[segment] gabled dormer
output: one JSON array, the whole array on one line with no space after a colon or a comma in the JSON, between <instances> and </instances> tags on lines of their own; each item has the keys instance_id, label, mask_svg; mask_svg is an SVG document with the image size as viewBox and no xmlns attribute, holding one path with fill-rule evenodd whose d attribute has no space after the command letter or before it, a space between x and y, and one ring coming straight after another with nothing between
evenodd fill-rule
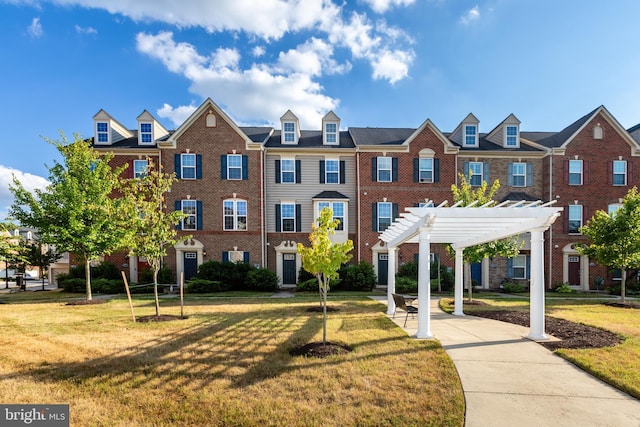
<instances>
[{"instance_id":1,"label":"gabled dormer","mask_svg":"<svg viewBox=\"0 0 640 427\"><path fill-rule=\"evenodd\" d=\"M339 128L340 130L340 118L332 111L331 111L325 115L322 120L323 145L339 145L340 143Z\"/></svg>"},{"instance_id":2,"label":"gabled dormer","mask_svg":"<svg viewBox=\"0 0 640 427\"><path fill-rule=\"evenodd\" d=\"M138 129L138 145L154 145L156 140L165 136L169 133L146 109L137 117Z\"/></svg>"},{"instance_id":3,"label":"gabled dormer","mask_svg":"<svg viewBox=\"0 0 640 427\"><path fill-rule=\"evenodd\" d=\"M459 144L464 148L475 148L479 147L479 120L470 112L452 133L450 137L451 140Z\"/></svg>"},{"instance_id":4,"label":"gabled dormer","mask_svg":"<svg viewBox=\"0 0 640 427\"><path fill-rule=\"evenodd\" d=\"M520 121L512 114L511 114L487 135L486 139L505 148L520 148Z\"/></svg>"},{"instance_id":5,"label":"gabled dormer","mask_svg":"<svg viewBox=\"0 0 640 427\"><path fill-rule=\"evenodd\" d=\"M121 124L102 109L93 117L94 123L94 145L111 145L125 139L133 137L133 134Z\"/></svg>"},{"instance_id":6,"label":"gabled dormer","mask_svg":"<svg viewBox=\"0 0 640 427\"><path fill-rule=\"evenodd\" d=\"M299 139L300 135L299 119L289 109L281 118L281 127L282 131L281 136L281 144L297 144Z\"/></svg>"}]
</instances>

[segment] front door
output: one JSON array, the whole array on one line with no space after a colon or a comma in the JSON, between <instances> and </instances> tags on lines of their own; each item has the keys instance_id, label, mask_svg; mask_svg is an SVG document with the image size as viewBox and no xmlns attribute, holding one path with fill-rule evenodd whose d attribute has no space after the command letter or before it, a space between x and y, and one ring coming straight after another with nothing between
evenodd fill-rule
<instances>
[{"instance_id":1,"label":"front door","mask_svg":"<svg viewBox=\"0 0 640 427\"><path fill-rule=\"evenodd\" d=\"M383 287L388 285L388 254L384 253L378 255L378 285Z\"/></svg>"},{"instance_id":2,"label":"front door","mask_svg":"<svg viewBox=\"0 0 640 427\"><path fill-rule=\"evenodd\" d=\"M475 283L477 287L481 287L482 285L482 264L481 262L479 263L471 264L471 277L472 283L476 282Z\"/></svg>"},{"instance_id":3,"label":"front door","mask_svg":"<svg viewBox=\"0 0 640 427\"><path fill-rule=\"evenodd\" d=\"M296 253L283 253L283 275L282 279L283 285L295 285L297 280L296 263Z\"/></svg>"},{"instance_id":4,"label":"front door","mask_svg":"<svg viewBox=\"0 0 640 427\"><path fill-rule=\"evenodd\" d=\"M197 252L184 252L184 280L186 281L196 276L197 272Z\"/></svg>"},{"instance_id":5,"label":"front door","mask_svg":"<svg viewBox=\"0 0 640 427\"><path fill-rule=\"evenodd\" d=\"M580 256L569 256L568 263L568 276L569 284L573 286L580 286Z\"/></svg>"}]
</instances>

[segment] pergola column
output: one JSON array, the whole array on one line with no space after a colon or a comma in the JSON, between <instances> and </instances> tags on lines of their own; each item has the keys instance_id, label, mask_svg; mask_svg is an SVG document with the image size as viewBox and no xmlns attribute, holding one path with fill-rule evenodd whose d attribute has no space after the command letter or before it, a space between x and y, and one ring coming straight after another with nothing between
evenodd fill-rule
<instances>
[{"instance_id":1,"label":"pergola column","mask_svg":"<svg viewBox=\"0 0 640 427\"><path fill-rule=\"evenodd\" d=\"M426 227L421 227L419 231L419 247L418 270L418 326L416 338L429 339L433 338L430 327L430 300L431 296L430 281L430 235L429 237L430 228Z\"/></svg>"},{"instance_id":2,"label":"pergola column","mask_svg":"<svg viewBox=\"0 0 640 427\"><path fill-rule=\"evenodd\" d=\"M397 247L388 247L388 256L387 289L388 307L387 314L392 316L395 312L396 307L392 295L395 291L396 262Z\"/></svg>"},{"instance_id":3,"label":"pergola column","mask_svg":"<svg viewBox=\"0 0 640 427\"><path fill-rule=\"evenodd\" d=\"M459 316L464 316L463 309L463 277L464 271L463 252L464 248L455 248L455 276L454 299L454 310L453 314Z\"/></svg>"},{"instance_id":4,"label":"pergola column","mask_svg":"<svg viewBox=\"0 0 640 427\"><path fill-rule=\"evenodd\" d=\"M546 228L536 228L530 230L531 238L531 263L530 296L530 330L528 338L535 340L544 340L549 338L545 333L545 297L544 282L543 233Z\"/></svg>"}]
</instances>

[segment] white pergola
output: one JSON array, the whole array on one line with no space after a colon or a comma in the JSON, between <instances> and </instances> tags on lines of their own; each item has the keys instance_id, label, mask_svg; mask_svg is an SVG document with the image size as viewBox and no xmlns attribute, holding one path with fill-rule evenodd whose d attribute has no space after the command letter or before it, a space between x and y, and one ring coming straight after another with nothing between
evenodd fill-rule
<instances>
[{"instance_id":1,"label":"white pergola","mask_svg":"<svg viewBox=\"0 0 640 427\"><path fill-rule=\"evenodd\" d=\"M404 243L419 243L418 274L418 326L416 337L426 339L433 338L430 326L430 243L450 243L455 250L455 266L454 315L463 316L463 250L467 247L529 232L531 245L530 300L530 339L539 340L547 339L545 332L545 322L543 234L559 216L563 208L551 207L554 202L544 203L540 201L506 201L495 206L491 203L481 206L473 204L463 207L458 203L449 207L446 201L436 207L408 208L379 236L388 247L388 314L393 314L396 307L391 294L395 293L396 255L397 248Z\"/></svg>"}]
</instances>

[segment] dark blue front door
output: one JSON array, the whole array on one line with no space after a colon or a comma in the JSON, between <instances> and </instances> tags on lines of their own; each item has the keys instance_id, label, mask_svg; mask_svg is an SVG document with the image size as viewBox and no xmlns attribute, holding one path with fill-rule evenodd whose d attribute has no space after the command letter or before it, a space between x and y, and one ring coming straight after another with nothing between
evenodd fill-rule
<instances>
[{"instance_id":1,"label":"dark blue front door","mask_svg":"<svg viewBox=\"0 0 640 427\"><path fill-rule=\"evenodd\" d=\"M281 256L283 256L283 277L282 279L283 285L295 285L297 280L296 269L296 254L286 253Z\"/></svg>"},{"instance_id":2,"label":"dark blue front door","mask_svg":"<svg viewBox=\"0 0 640 427\"><path fill-rule=\"evenodd\" d=\"M378 286L387 286L388 282L388 254L384 253L378 255Z\"/></svg>"},{"instance_id":3,"label":"dark blue front door","mask_svg":"<svg viewBox=\"0 0 640 427\"><path fill-rule=\"evenodd\" d=\"M475 283L478 287L482 286L482 263L474 263L476 264L471 264L471 275L472 283Z\"/></svg>"},{"instance_id":4,"label":"dark blue front door","mask_svg":"<svg viewBox=\"0 0 640 427\"><path fill-rule=\"evenodd\" d=\"M197 252L184 252L184 278L185 282L190 279L196 276L197 272Z\"/></svg>"}]
</instances>

